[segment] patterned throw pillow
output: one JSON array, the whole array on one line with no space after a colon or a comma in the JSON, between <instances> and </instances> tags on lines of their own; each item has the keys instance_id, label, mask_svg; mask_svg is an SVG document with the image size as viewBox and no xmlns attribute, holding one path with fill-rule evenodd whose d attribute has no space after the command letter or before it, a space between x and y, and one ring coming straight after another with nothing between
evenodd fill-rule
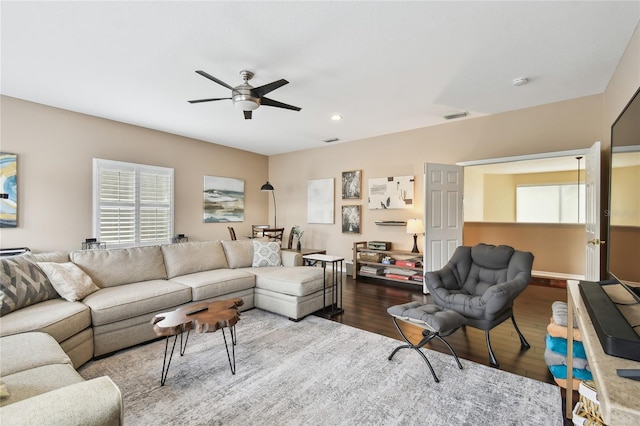
<instances>
[{"instance_id":1,"label":"patterned throw pillow","mask_svg":"<svg viewBox=\"0 0 640 426\"><path fill-rule=\"evenodd\" d=\"M15 256L0 259L0 316L30 305L59 297L44 272L34 263L26 259L26 256Z\"/></svg>"},{"instance_id":2,"label":"patterned throw pillow","mask_svg":"<svg viewBox=\"0 0 640 426\"><path fill-rule=\"evenodd\" d=\"M281 266L281 253L280 242L270 242L253 240L254 253L252 267Z\"/></svg>"},{"instance_id":3,"label":"patterned throw pillow","mask_svg":"<svg viewBox=\"0 0 640 426\"><path fill-rule=\"evenodd\" d=\"M72 302L82 299L99 289L88 275L79 267L71 262L62 263L50 262L38 262L38 264L50 280L55 290L66 300Z\"/></svg>"}]
</instances>

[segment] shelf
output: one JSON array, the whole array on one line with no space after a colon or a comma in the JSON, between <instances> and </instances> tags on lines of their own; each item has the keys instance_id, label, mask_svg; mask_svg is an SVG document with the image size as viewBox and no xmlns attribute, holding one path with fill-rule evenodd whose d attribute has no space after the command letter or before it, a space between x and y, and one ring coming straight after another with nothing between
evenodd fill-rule
<instances>
[{"instance_id":1,"label":"shelf","mask_svg":"<svg viewBox=\"0 0 640 426\"><path fill-rule=\"evenodd\" d=\"M416 286L423 287L423 281L418 281L411 279L400 279L368 272L363 272L360 270L362 266L372 266L380 268L393 268L399 270L414 271L421 276L423 275L423 266L417 266L415 267L384 263L376 261L376 259L382 260L382 257L389 256L399 260L413 258L418 258L422 261L423 254L402 250L376 250L367 248L367 242L355 242L353 248L353 266L354 264L353 276L355 280L357 277L370 278L391 283L398 283L407 284L410 286ZM361 259L359 255L364 253L380 255L368 260Z\"/></svg>"},{"instance_id":2,"label":"shelf","mask_svg":"<svg viewBox=\"0 0 640 426\"><path fill-rule=\"evenodd\" d=\"M378 275L360 272L356 274L361 277L371 278L383 280L387 281L391 281L401 283L415 285L422 287L422 281L417 281L409 279L410 280L406 280L391 278L387 277L383 275Z\"/></svg>"},{"instance_id":3,"label":"shelf","mask_svg":"<svg viewBox=\"0 0 640 426\"><path fill-rule=\"evenodd\" d=\"M375 224L381 226L406 226L406 222L404 221L376 221Z\"/></svg>"},{"instance_id":4,"label":"shelf","mask_svg":"<svg viewBox=\"0 0 640 426\"><path fill-rule=\"evenodd\" d=\"M358 260L358 264L365 265L373 265L377 266L381 265L386 267L390 267L400 269L404 269L413 270L418 272L422 272L424 268L420 267L412 267L399 265L391 264L386 264L378 262L372 262L368 261Z\"/></svg>"}]
</instances>

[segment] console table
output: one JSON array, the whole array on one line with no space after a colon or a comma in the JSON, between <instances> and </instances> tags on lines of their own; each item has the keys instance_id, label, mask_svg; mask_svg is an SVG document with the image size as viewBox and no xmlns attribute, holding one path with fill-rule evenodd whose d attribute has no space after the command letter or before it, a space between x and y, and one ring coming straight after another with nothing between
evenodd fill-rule
<instances>
[{"instance_id":1,"label":"console table","mask_svg":"<svg viewBox=\"0 0 640 426\"><path fill-rule=\"evenodd\" d=\"M625 425L640 424L640 402L638 398L640 394L640 382L618 376L616 369L640 369L640 362L625 359L608 355L604 352L582 299L579 288L579 281L568 280L567 285L568 296L567 301L568 307L567 328L572 331L574 314L580 329L590 368L596 384L602 418L607 425ZM572 369L572 356L567 356L566 418L572 418L573 396L571 389L573 380ZM567 354L573 354L573 344L572 333L568 333L568 341Z\"/></svg>"}]
</instances>

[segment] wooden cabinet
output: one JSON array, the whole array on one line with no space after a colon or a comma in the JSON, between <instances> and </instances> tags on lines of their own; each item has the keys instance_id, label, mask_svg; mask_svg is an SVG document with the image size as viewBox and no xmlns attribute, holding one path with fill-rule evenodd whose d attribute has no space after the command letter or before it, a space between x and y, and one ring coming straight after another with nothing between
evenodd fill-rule
<instances>
[{"instance_id":1,"label":"wooden cabinet","mask_svg":"<svg viewBox=\"0 0 640 426\"><path fill-rule=\"evenodd\" d=\"M353 248L353 278L362 277L414 285L422 287L423 280L422 254L408 251L390 250L376 250L367 248L367 242L355 242ZM399 263L393 264L383 263L383 259L388 256ZM411 265L412 260L416 262L415 266L406 266L407 264Z\"/></svg>"}]
</instances>

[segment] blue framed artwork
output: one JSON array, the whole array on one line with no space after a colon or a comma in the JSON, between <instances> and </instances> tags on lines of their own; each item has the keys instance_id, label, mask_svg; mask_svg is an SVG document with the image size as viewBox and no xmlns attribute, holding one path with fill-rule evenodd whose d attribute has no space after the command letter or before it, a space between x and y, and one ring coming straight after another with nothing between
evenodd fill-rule
<instances>
[{"instance_id":1,"label":"blue framed artwork","mask_svg":"<svg viewBox=\"0 0 640 426\"><path fill-rule=\"evenodd\" d=\"M0 228L8 228L17 227L17 205L18 201L17 190L17 155L8 153L0 153Z\"/></svg>"}]
</instances>

